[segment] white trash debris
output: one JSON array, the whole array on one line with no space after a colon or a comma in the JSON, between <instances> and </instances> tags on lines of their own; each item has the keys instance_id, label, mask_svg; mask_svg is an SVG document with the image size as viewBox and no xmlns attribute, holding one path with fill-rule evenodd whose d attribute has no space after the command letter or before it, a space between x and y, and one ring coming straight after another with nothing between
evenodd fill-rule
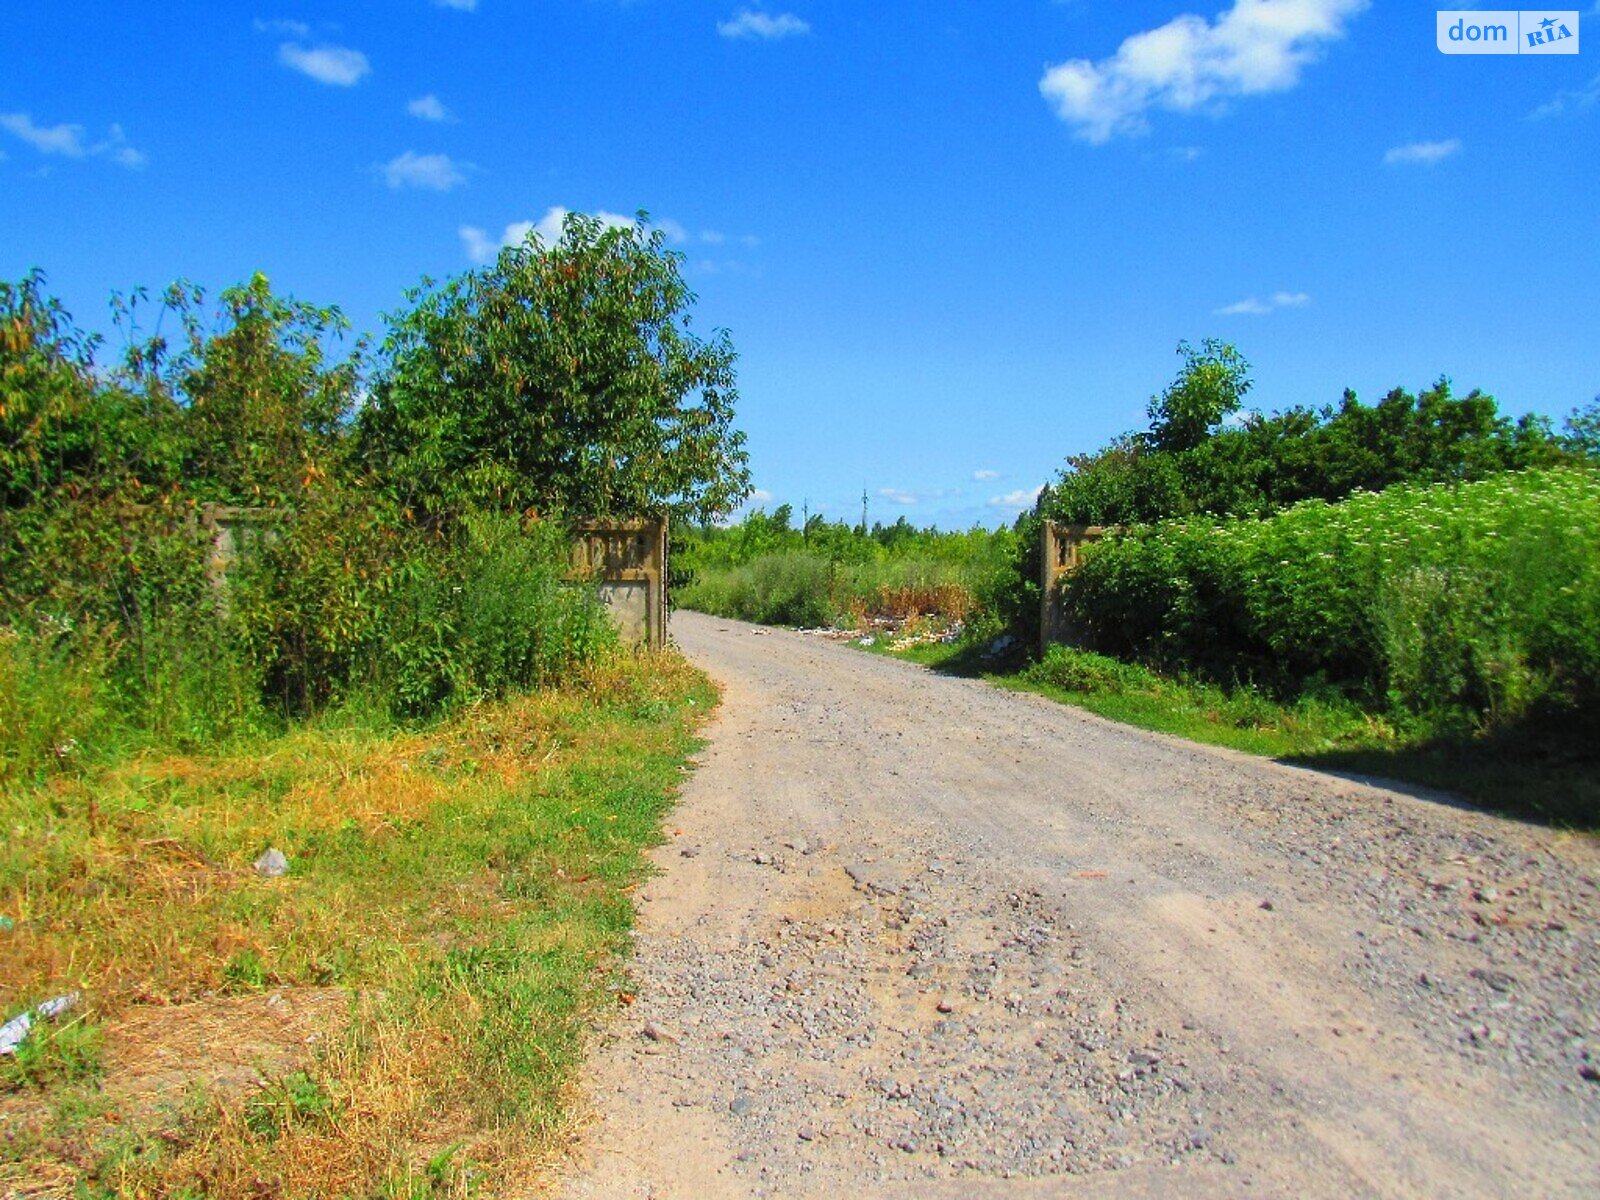
<instances>
[{"instance_id":1,"label":"white trash debris","mask_svg":"<svg viewBox=\"0 0 1600 1200\"><path fill-rule=\"evenodd\" d=\"M81 1001L81 993L73 992L46 1001L12 1019L0 1027L0 1055L14 1055L18 1046L24 1041L31 1029L35 1018L51 1020L73 1009Z\"/></svg>"},{"instance_id":2,"label":"white trash debris","mask_svg":"<svg viewBox=\"0 0 1600 1200\"><path fill-rule=\"evenodd\" d=\"M289 863L284 854L275 847L270 847L252 864L257 873L267 878L279 878L289 873Z\"/></svg>"}]
</instances>

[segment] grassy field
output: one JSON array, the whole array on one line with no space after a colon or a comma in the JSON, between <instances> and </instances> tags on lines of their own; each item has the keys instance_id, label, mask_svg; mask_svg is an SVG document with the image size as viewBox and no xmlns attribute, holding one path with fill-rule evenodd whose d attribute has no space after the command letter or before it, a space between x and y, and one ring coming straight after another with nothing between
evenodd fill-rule
<instances>
[{"instance_id":1,"label":"grassy field","mask_svg":"<svg viewBox=\"0 0 1600 1200\"><path fill-rule=\"evenodd\" d=\"M1337 697L1305 698L1287 705L1250 689L1227 689L1206 682L1161 675L1140 666L1066 647L1055 647L1042 662L986 659L968 643L925 643L901 648L882 638L868 650L955 674L985 678L996 686L1040 694L1129 725L1310 767L1442 789L1489 809L1585 830L1600 830L1600 762L1581 734L1561 727L1509 730L1496 735L1447 737L1408 728Z\"/></svg>"},{"instance_id":2,"label":"grassy field","mask_svg":"<svg viewBox=\"0 0 1600 1200\"><path fill-rule=\"evenodd\" d=\"M145 754L10 788L0 798L0 1006L7 1017L57 994L82 992L74 1012L38 1025L15 1057L0 1058L0 1182L40 1189L27 1195L464 1196L548 1154L562 1130L586 1021L628 998L618 960L633 916L631 896L716 694L707 680L674 656L592 667L577 686L474 707L419 732L324 723L202 754ZM265 879L251 865L268 845L288 856L288 876Z\"/></svg>"}]
</instances>

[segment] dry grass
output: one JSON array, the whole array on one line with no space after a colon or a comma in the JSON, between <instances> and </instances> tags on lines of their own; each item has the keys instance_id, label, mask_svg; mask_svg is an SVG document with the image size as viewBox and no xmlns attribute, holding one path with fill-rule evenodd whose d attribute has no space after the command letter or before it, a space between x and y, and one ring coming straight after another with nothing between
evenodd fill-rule
<instances>
[{"instance_id":1,"label":"dry grass","mask_svg":"<svg viewBox=\"0 0 1600 1200\"><path fill-rule=\"evenodd\" d=\"M583 1023L606 992L632 914L628 896L692 747L692 729L715 701L707 682L679 659L662 656L595 669L576 687L479 708L426 731L304 727L274 741L200 756L147 756L0 796L0 910L16 927L0 936L0 1006L7 1015L51 995L78 989L105 1049L96 1071L10 1071L0 1087L0 1181L51 1180L98 1194L247 1196L449 1195L545 1151L559 1131ZM250 864L267 844L282 848L293 866L286 879L261 879ZM47 1028L33 1058L48 1068L53 1051Z\"/></svg>"},{"instance_id":2,"label":"dry grass","mask_svg":"<svg viewBox=\"0 0 1600 1200\"><path fill-rule=\"evenodd\" d=\"M880 586L868 614L904 620L925 616L938 616L951 621L963 621L979 608L971 589L959 583L926 583L906 586Z\"/></svg>"}]
</instances>

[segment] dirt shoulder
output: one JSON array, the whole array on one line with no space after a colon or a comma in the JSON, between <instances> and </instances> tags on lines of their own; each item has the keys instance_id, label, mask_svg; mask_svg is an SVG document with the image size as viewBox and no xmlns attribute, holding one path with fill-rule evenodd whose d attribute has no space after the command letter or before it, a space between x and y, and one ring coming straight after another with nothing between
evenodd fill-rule
<instances>
[{"instance_id":1,"label":"dirt shoulder","mask_svg":"<svg viewBox=\"0 0 1600 1200\"><path fill-rule=\"evenodd\" d=\"M1545 1196L1593 1194L1600 1185L1600 849L1581 838L1118 726L1079 711L792 634L681 612L673 631L685 651L726 686L725 704L657 860L664 872L645 888L637 944L638 999L603 1034L586 1093L593 1117L553 1187L564 1197L1111 1195Z\"/></svg>"}]
</instances>

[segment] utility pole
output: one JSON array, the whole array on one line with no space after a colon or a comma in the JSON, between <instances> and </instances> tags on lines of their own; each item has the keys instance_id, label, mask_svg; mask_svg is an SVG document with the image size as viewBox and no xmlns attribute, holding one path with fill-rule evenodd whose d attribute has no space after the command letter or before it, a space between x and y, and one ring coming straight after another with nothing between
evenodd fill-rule
<instances>
[{"instance_id":1,"label":"utility pole","mask_svg":"<svg viewBox=\"0 0 1600 1200\"><path fill-rule=\"evenodd\" d=\"M865 536L868 531L868 492L864 483L862 494L862 510L861 527L862 535Z\"/></svg>"}]
</instances>

